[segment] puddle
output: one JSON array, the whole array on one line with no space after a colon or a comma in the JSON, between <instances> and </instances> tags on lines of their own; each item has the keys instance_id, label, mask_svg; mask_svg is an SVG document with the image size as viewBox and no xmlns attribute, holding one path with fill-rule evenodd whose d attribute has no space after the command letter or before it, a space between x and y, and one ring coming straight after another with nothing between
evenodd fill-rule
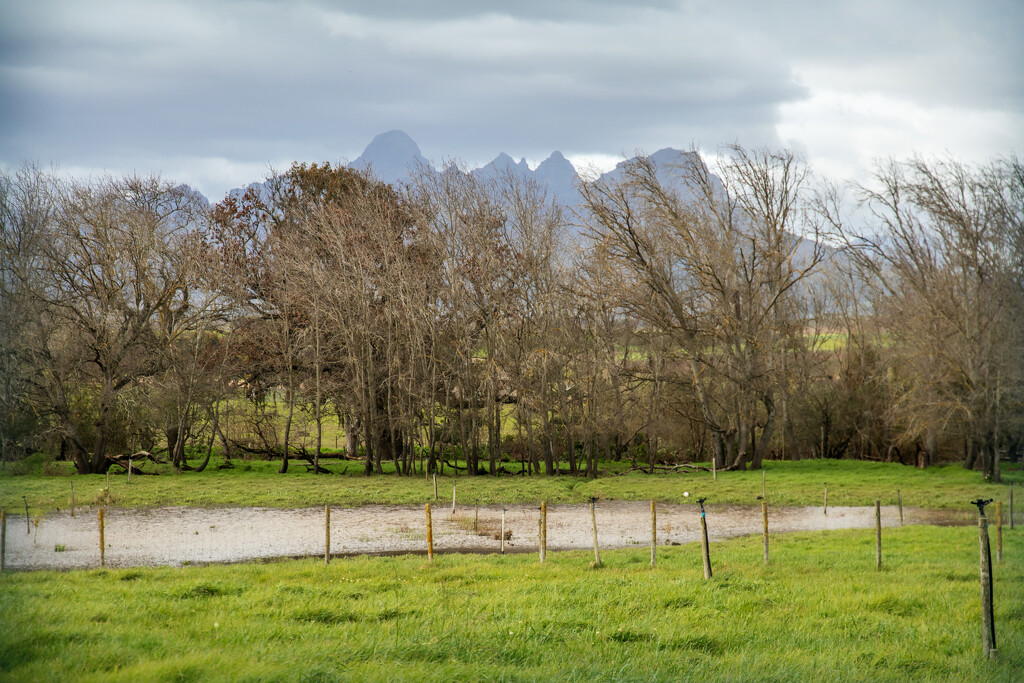
<instances>
[{"instance_id":1,"label":"puddle","mask_svg":"<svg viewBox=\"0 0 1024 683\"><path fill-rule=\"evenodd\" d=\"M275 558L323 555L324 542L324 508L299 509L170 507L144 510L108 509L105 513L106 566L113 567L223 563ZM7 516L6 566L16 570L91 568L99 566L98 527L96 511L80 510L74 519L66 512L46 516L26 534L24 516ZM331 512L331 555L423 553L426 548L425 510L417 506L367 506L355 508L334 508ZM434 553L456 552L495 553L500 549L501 506L480 506L474 523L474 508L459 506L454 514L443 505L433 508ZM598 537L601 549L647 546L650 541L650 502L602 501L597 506ZM874 507L830 507L826 516L820 507L788 507L768 510L771 533L874 527ZM548 505L548 547L550 551L593 548L589 504ZM761 507L707 506L709 537L716 539L762 533ZM700 540L700 515L695 505L658 504L657 527L659 545ZM506 507L507 552L534 552L537 548L539 508L533 504ZM970 511L941 511L904 508L905 524L960 525L973 523L976 518ZM895 506L882 507L883 527L900 526L899 513Z\"/></svg>"}]
</instances>

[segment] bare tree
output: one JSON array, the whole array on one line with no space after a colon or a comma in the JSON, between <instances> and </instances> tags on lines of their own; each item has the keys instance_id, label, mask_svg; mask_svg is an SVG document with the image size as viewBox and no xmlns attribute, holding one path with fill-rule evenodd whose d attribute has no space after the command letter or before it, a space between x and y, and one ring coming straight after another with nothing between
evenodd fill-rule
<instances>
[{"instance_id":1,"label":"bare tree","mask_svg":"<svg viewBox=\"0 0 1024 683\"><path fill-rule=\"evenodd\" d=\"M39 446L39 438L47 429L45 411L36 399L38 370L42 363L46 336L54 332L44 324L45 310L35 293L45 286L40 280L43 243L53 213L49 193L51 180L35 167L25 166L12 174L0 173L0 468L16 453L26 455Z\"/></svg>"},{"instance_id":2,"label":"bare tree","mask_svg":"<svg viewBox=\"0 0 1024 683\"><path fill-rule=\"evenodd\" d=\"M204 209L195 196L158 178L109 178L89 183L50 183L51 220L34 227L39 250L29 269L19 275L20 283L29 288L40 309L40 332L34 354L40 376L37 387L41 401L55 418L80 473L103 472L109 467L108 452L116 444L118 399L125 390L160 371L166 361L166 345L194 326L204 312L193 290L202 277L196 256ZM90 394L90 423L81 422L82 392Z\"/></svg>"},{"instance_id":3,"label":"bare tree","mask_svg":"<svg viewBox=\"0 0 1024 683\"><path fill-rule=\"evenodd\" d=\"M706 424L714 435L718 464L731 467L759 466L774 433L780 377L775 350L786 341L793 343L794 326L782 318L784 300L800 293L797 287L820 262L822 253L816 228L804 210L804 194L808 173L792 153L745 149L731 146L717 177L693 151L687 163L676 169L672 184L663 181L652 161L642 157L626 166L623 180L612 182L600 180L583 186L587 225L594 243L603 245L618 277L622 307L656 333L667 335L679 352Z\"/></svg>"},{"instance_id":4,"label":"bare tree","mask_svg":"<svg viewBox=\"0 0 1024 683\"><path fill-rule=\"evenodd\" d=\"M1021 397L1024 362L1024 206L1024 179L1018 159L1000 160L975 168L953 160L930 161L917 157L905 163L887 162L877 168L873 184L858 189L875 222L863 228L845 225L831 212L832 221L842 229L850 256L880 293L879 308L887 334L891 335L894 360L893 407L911 437L925 437L934 453L936 434L960 422L974 446L968 453L981 452L985 475L998 482L1000 429L1013 414L1006 408Z\"/></svg>"}]
</instances>

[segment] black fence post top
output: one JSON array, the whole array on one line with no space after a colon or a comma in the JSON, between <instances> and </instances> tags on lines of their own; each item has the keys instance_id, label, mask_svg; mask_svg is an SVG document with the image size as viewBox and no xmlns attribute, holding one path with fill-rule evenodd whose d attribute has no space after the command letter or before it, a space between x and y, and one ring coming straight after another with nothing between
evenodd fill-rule
<instances>
[{"instance_id":1,"label":"black fence post top","mask_svg":"<svg viewBox=\"0 0 1024 683\"><path fill-rule=\"evenodd\" d=\"M978 507L980 515L985 518L985 507L989 504L993 502L993 499L985 499L979 498L970 503Z\"/></svg>"},{"instance_id":2,"label":"black fence post top","mask_svg":"<svg viewBox=\"0 0 1024 683\"><path fill-rule=\"evenodd\" d=\"M701 513L703 516L705 513L704 504L707 499L706 497L700 497L702 498L698 498L697 502L700 507Z\"/></svg>"}]
</instances>

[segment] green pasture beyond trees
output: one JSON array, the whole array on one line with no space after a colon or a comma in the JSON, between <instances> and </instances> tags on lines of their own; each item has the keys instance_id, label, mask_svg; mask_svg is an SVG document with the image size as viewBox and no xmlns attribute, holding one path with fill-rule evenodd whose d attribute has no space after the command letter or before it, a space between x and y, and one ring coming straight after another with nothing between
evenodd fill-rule
<instances>
[{"instance_id":1,"label":"green pasture beyond trees","mask_svg":"<svg viewBox=\"0 0 1024 683\"><path fill-rule=\"evenodd\" d=\"M0 508L21 512L26 498L33 516L68 508L72 484L78 505L101 504L125 508L168 506L253 506L294 508L325 504L348 507L369 504L420 504L433 500L433 480L420 476L362 476L361 463L328 459L325 464L334 473L316 475L306 472L300 460L286 475L276 475L277 461L237 460L234 469L218 470L213 463L203 472L177 472L163 465L158 476L133 476L129 484L126 474L111 474L109 481L102 475L71 475L70 463L54 463L38 464L22 475L9 470L0 477ZM900 490L904 505L936 509L970 509L967 502L979 496L1009 502L1009 481L1017 482L1016 503L1018 510L1024 505L1024 474L1015 466L1006 465L1002 484L988 484L980 473L952 465L921 469L895 464L839 460L812 460L795 462L767 461L764 475L769 503L773 505L821 505L827 483L829 506L871 506L877 498L887 505L895 504ZM529 503L543 501L554 503L586 502L590 499L641 500L682 503L704 496L713 504L754 505L762 490L762 471L719 472L715 480L710 472L687 470L676 472L615 474L628 468L628 463L602 462L602 476L595 480L569 476L452 476L450 468L438 480L439 499L449 501L456 482L458 500L465 504ZM506 463L506 467L518 470L517 463Z\"/></svg>"},{"instance_id":2,"label":"green pasture beyond trees","mask_svg":"<svg viewBox=\"0 0 1024 683\"><path fill-rule=\"evenodd\" d=\"M977 528L973 527L909 527L885 531L883 569L876 571L873 530L790 534L774 539L770 565L762 564L761 538L735 539L712 544L714 579L704 582L698 544L659 549L658 567L651 571L646 549L604 552L604 568L590 569L588 552L551 553L543 566L532 555L440 555L431 566L423 556L347 559L326 565L313 560L203 567L9 573L0 578L0 680L153 681L529 680L1014 681L1024 669L1024 537L1019 530L1005 535L1004 561L994 567L998 660L981 658Z\"/></svg>"}]
</instances>

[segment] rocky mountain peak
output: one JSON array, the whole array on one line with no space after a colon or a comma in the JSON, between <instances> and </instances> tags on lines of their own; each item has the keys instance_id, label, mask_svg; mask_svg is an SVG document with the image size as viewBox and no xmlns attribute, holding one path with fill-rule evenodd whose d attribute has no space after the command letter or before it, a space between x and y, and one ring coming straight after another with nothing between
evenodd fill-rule
<instances>
[{"instance_id":1,"label":"rocky mountain peak","mask_svg":"<svg viewBox=\"0 0 1024 683\"><path fill-rule=\"evenodd\" d=\"M353 168L362 170L369 169L384 182L393 183L407 179L420 164L428 164L415 141L403 131L396 129L377 135L358 158L349 165Z\"/></svg>"}]
</instances>

